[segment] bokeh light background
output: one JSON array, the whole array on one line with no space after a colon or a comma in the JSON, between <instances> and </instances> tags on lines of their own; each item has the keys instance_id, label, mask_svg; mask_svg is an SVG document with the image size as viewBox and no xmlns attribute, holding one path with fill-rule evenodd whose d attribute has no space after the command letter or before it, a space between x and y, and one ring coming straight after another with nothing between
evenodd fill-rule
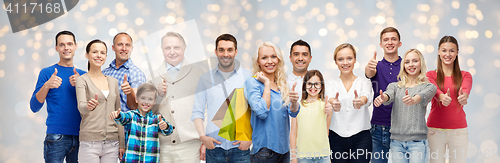
<instances>
[{"instance_id":1,"label":"bokeh light background","mask_svg":"<svg viewBox=\"0 0 500 163\"><path fill-rule=\"evenodd\" d=\"M34 89L38 73L43 68L58 62L59 58L55 48L54 35L61 30L69 30L75 33L78 46L73 62L77 67L86 69L86 60L84 54L84 46L92 39L99 38L108 43L108 56L106 66L115 58L110 46L112 38L116 33L124 31L132 35L135 47L132 60L147 73L149 64L144 57L145 53L161 56L161 51L157 45L162 34L169 29L180 29L186 24L192 25L189 31L180 31L184 34L192 34L186 55L191 63L213 56L215 38L222 33L232 33L238 40L238 59L244 68L251 69L251 57L256 53L256 45L264 41L273 41L284 51L287 73L291 73L291 64L288 59L289 47L296 39L303 39L311 44L313 57L310 69L320 69L327 80L337 77L339 73L333 61L333 51L336 46L345 42L351 43L356 47L358 55L355 71L356 76L364 76L364 67L372 56L374 51L378 52L377 60L382 59L383 52L379 45L379 32L387 26L395 26L400 31L403 44L399 51L401 56L409 48L417 48L424 54L429 69L436 69L438 41L443 35L453 35L458 39L460 46L459 58L461 68L470 72L474 80L473 87L468 103L465 107L469 128L469 149L467 162L499 162L498 149L500 134L499 128L500 80L500 0L421 0L407 1L385 0L317 1L295 0L229 0L183 1L179 0L129 1L108 0L104 1L90 0L80 0L76 7L61 17L36 27L13 34L5 11L0 12L0 162L16 163L21 162L43 162L43 141L46 129L45 122L47 115L45 107L38 113L34 114L29 108L29 100ZM151 57L153 62L164 58ZM154 36L156 40L149 39Z\"/></svg>"}]
</instances>

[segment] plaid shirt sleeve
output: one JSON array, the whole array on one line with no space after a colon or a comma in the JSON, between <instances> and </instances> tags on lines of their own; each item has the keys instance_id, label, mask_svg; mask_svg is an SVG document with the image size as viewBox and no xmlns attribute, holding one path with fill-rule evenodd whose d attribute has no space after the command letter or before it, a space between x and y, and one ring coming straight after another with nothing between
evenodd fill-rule
<instances>
[{"instance_id":1,"label":"plaid shirt sleeve","mask_svg":"<svg viewBox=\"0 0 500 163\"><path fill-rule=\"evenodd\" d=\"M129 123L131 122L129 121L131 121L133 117L133 113L131 112L120 112L120 117L115 119L116 123L120 125L125 125Z\"/></svg>"}]
</instances>

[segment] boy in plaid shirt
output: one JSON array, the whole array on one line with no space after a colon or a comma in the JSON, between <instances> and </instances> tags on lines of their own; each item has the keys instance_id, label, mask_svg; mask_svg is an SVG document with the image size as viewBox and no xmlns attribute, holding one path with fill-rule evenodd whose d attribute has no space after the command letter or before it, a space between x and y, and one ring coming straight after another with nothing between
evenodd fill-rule
<instances>
[{"instance_id":1,"label":"boy in plaid shirt","mask_svg":"<svg viewBox=\"0 0 500 163\"><path fill-rule=\"evenodd\" d=\"M124 157L126 163L146 163L159 162L160 147L159 138L159 134L160 132L166 136L172 134L173 128L170 123L165 121L160 115L154 115L151 110L156 102L156 96L157 92L156 87L148 83L139 86L137 93L136 100L139 109L126 112L122 112L118 111L112 112L109 116L110 119L114 119L118 124L123 125L130 123L130 132L128 137L126 149Z\"/></svg>"}]
</instances>

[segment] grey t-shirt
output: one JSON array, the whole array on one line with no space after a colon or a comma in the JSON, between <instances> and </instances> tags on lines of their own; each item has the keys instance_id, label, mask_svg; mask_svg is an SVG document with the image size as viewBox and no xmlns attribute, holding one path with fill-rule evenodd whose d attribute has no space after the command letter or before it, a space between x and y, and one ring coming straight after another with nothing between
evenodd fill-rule
<instances>
[{"instance_id":1,"label":"grey t-shirt","mask_svg":"<svg viewBox=\"0 0 500 163\"><path fill-rule=\"evenodd\" d=\"M427 129L425 118L428 103L431 101L435 94L437 89L435 85L431 83L426 83L422 84L412 87L408 88L404 87L399 88L397 84L398 83L394 82L389 84L384 94L386 94L389 96L389 100L382 104L387 105L393 102L393 106L391 116L391 127L390 131L391 135L391 139L399 141L407 141L420 140L427 139L428 127ZM421 101L419 103L409 106L403 103L402 99L405 95L405 90L408 89L409 95L413 97L418 94L421 98Z\"/></svg>"}]
</instances>

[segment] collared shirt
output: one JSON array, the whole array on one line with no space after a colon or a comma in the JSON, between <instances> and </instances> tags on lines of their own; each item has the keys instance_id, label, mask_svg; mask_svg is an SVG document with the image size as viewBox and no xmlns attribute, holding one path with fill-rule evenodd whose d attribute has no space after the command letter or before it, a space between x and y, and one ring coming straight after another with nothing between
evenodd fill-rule
<instances>
[{"instance_id":1,"label":"collared shirt","mask_svg":"<svg viewBox=\"0 0 500 163\"><path fill-rule=\"evenodd\" d=\"M300 110L300 109L296 112L291 112L290 105L283 106L284 102L282 100L280 91L271 90L270 96L271 104L268 110L266 101L262 97L264 89L264 84L263 84L254 78L250 78L245 81L244 94L250 105L252 110L251 123L253 129L252 140L253 146L251 150L251 154L257 153L261 148L265 147L277 153L284 154L290 150L289 136L290 132L290 128L289 117L296 117Z\"/></svg>"},{"instance_id":2,"label":"collared shirt","mask_svg":"<svg viewBox=\"0 0 500 163\"><path fill-rule=\"evenodd\" d=\"M372 86L374 94L373 98L377 98L380 94L380 90L385 91L388 85L393 82L397 82L397 77L399 73L400 69L400 64L402 60L400 56L399 59L392 63L386 60L385 58L378 62L376 69L377 69L377 73L371 78ZM373 112L371 123L373 124L389 126L391 125L391 118L392 104L388 105L381 105L378 107L372 106L374 107ZM371 99L372 102L375 99Z\"/></svg>"},{"instance_id":3,"label":"collared shirt","mask_svg":"<svg viewBox=\"0 0 500 163\"><path fill-rule=\"evenodd\" d=\"M231 144L237 141L229 141L217 135L220 129L220 128L215 125L212 120L216 113L224 102L234 89L243 87L244 83L247 78L251 77L250 71L242 68L238 66L234 66L239 68L232 71L229 78L226 81L222 74L223 73L218 67L206 73L201 76L197 86L194 103L192 111L193 113L191 119L193 121L198 118L205 120L205 108L207 111L207 124L205 134L210 137L214 138L222 144L215 144L214 142L215 147L220 147L226 150L237 147L239 146Z\"/></svg>"},{"instance_id":4,"label":"collared shirt","mask_svg":"<svg viewBox=\"0 0 500 163\"><path fill-rule=\"evenodd\" d=\"M302 91L306 92L305 91L307 90L302 90L303 81L303 77L299 76L295 76L292 71L292 73L290 73L287 77L287 84L290 89L292 88L294 83L297 82L297 84L295 89L296 93L297 91L299 95L299 102L302 98Z\"/></svg>"},{"instance_id":5,"label":"collared shirt","mask_svg":"<svg viewBox=\"0 0 500 163\"><path fill-rule=\"evenodd\" d=\"M128 137L126 150L124 156L126 162L141 162L148 163L159 162L160 147L159 136L160 131L165 136L172 134L173 128L171 124L163 119L168 125L168 126L165 130L161 130L158 124L160 121L158 115L154 115L152 111L150 111L143 117L138 110L133 110L126 112L120 112L120 117L114 120L121 125L131 124L130 133L129 137Z\"/></svg>"},{"instance_id":6,"label":"collared shirt","mask_svg":"<svg viewBox=\"0 0 500 163\"><path fill-rule=\"evenodd\" d=\"M169 74L171 79L175 80L177 76L177 75L180 70L182 66L183 61L180 62L180 63L175 66L170 65L172 64L166 63L167 69L168 74Z\"/></svg>"},{"instance_id":7,"label":"collared shirt","mask_svg":"<svg viewBox=\"0 0 500 163\"><path fill-rule=\"evenodd\" d=\"M144 73L135 65L133 63L131 59L128 59L124 64L117 68L116 67L116 59L111 62L107 68L102 71L104 75L113 77L117 79L118 80L118 84L120 87L120 94L121 110L125 112L130 110L127 105L127 95L125 95L121 89L121 86L124 80L124 75L127 74L127 80L132 88L137 88L142 84L146 82L146 77Z\"/></svg>"},{"instance_id":8,"label":"collared shirt","mask_svg":"<svg viewBox=\"0 0 500 163\"><path fill-rule=\"evenodd\" d=\"M340 93L338 99L341 104L341 108L339 112L333 112L331 117L330 130L334 131L337 134L342 137L350 137L364 130L369 130L371 127L370 122L370 118L369 107L373 101L368 100L367 103L361 106L360 109L355 109L353 105L353 101L355 97L354 92L355 89L360 97L364 96L368 99L373 99L373 95L370 80L363 77L357 77L353 82L351 88L347 91L341 79L337 78L333 80L328 82L325 92L328 97L335 97L336 93Z\"/></svg>"}]
</instances>

